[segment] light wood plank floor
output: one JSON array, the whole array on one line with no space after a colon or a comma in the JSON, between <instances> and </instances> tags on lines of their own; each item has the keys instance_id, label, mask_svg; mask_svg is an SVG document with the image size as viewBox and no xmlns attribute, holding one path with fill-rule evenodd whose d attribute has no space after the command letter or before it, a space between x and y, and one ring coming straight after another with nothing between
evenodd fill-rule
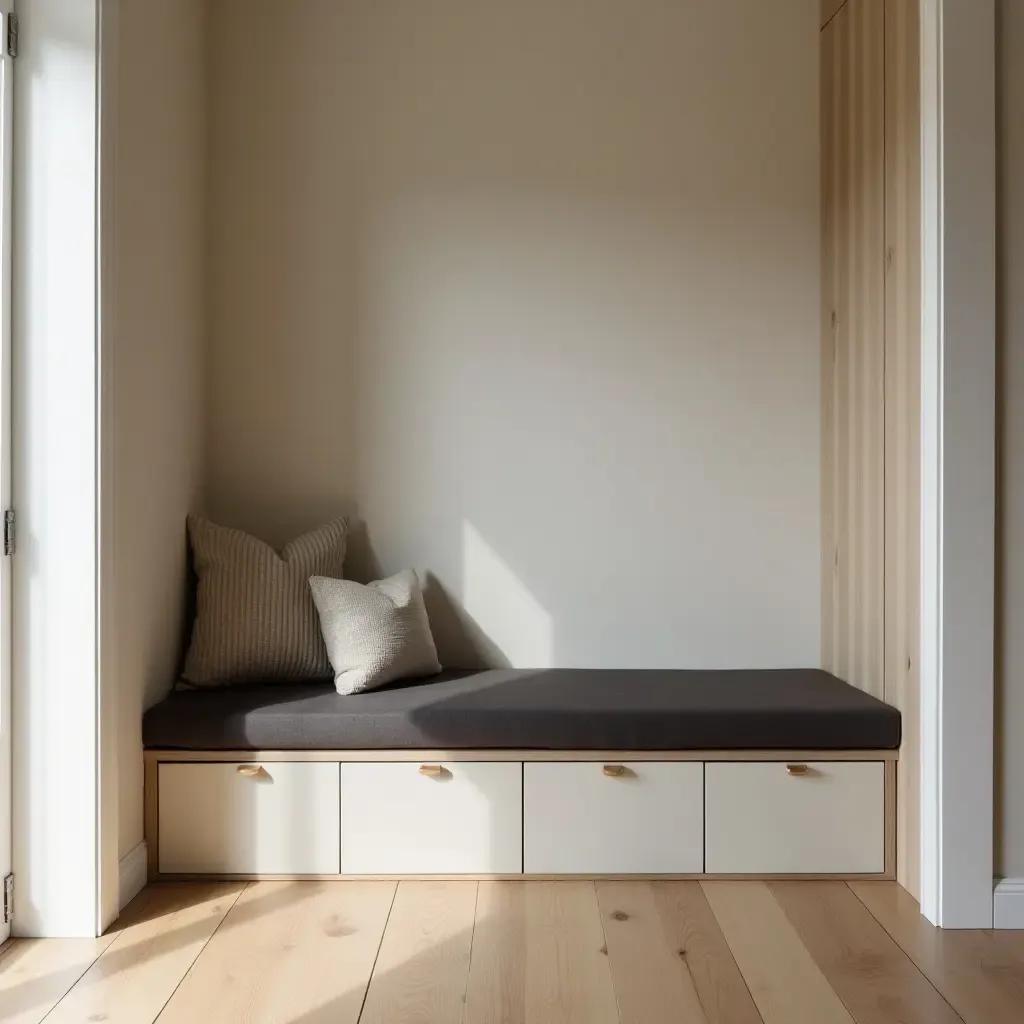
<instances>
[{"instance_id":1,"label":"light wood plank floor","mask_svg":"<svg viewBox=\"0 0 1024 1024\"><path fill-rule=\"evenodd\" d=\"M204 1024L732 1024L1022 1024L1024 1020L1024 932L940 932L926 923L905 891L891 883L794 882L379 882L214 883L151 886L131 903L110 933L97 940L15 940L0 948L0 1022L104 1022L119 1024Z\"/></svg>"}]
</instances>

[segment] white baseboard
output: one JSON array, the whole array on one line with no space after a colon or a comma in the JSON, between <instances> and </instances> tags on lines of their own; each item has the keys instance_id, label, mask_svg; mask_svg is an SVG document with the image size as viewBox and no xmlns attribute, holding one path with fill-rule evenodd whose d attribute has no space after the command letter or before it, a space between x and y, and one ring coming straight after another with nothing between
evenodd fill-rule
<instances>
[{"instance_id":1,"label":"white baseboard","mask_svg":"<svg viewBox=\"0 0 1024 1024\"><path fill-rule=\"evenodd\" d=\"M148 856L147 843L142 841L119 861L119 909L123 909L146 885L148 878Z\"/></svg>"},{"instance_id":2,"label":"white baseboard","mask_svg":"<svg viewBox=\"0 0 1024 1024\"><path fill-rule=\"evenodd\" d=\"M995 887L994 900L994 928L999 929L1024 929L1024 878L1006 878L998 881Z\"/></svg>"}]
</instances>

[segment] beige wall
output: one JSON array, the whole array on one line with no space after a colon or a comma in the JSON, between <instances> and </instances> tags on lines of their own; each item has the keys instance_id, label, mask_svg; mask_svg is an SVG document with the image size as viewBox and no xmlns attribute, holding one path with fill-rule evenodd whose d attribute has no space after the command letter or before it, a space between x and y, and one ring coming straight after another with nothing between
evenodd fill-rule
<instances>
[{"instance_id":1,"label":"beige wall","mask_svg":"<svg viewBox=\"0 0 1024 1024\"><path fill-rule=\"evenodd\" d=\"M999 78L998 310L1000 426L1000 503L999 520L1001 592L997 680L998 814L996 853L998 875L1024 878L1024 627L1024 387L1024 161L1024 8L1015 0L1001 0L998 9L1001 20Z\"/></svg>"},{"instance_id":2,"label":"beige wall","mask_svg":"<svg viewBox=\"0 0 1024 1024\"><path fill-rule=\"evenodd\" d=\"M429 577L432 620L447 661L610 666L817 665L819 656L819 220L818 11L804 0L689 2L410 0L313 0L293 5L287 18L269 0L220 0L211 7L210 341L208 370L209 500L215 515L277 541L342 509L368 522L372 555L359 553L357 573L416 567Z\"/></svg>"},{"instance_id":3,"label":"beige wall","mask_svg":"<svg viewBox=\"0 0 1024 1024\"><path fill-rule=\"evenodd\" d=\"M180 657L186 548L184 524L185 513L198 502L202 480L202 378L204 321L203 263L204 159L204 5L201 0L136 0L120 3L120 76L116 172L116 214L115 527L117 666L120 691L120 856L142 841L142 767L140 721L143 708L158 699L172 684Z\"/></svg>"}]
</instances>

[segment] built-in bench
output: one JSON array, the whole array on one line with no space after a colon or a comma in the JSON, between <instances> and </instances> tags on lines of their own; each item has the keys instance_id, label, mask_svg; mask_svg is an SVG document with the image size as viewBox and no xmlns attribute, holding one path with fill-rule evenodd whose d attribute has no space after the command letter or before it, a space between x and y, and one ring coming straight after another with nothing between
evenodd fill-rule
<instances>
[{"instance_id":1,"label":"built-in bench","mask_svg":"<svg viewBox=\"0 0 1024 1024\"><path fill-rule=\"evenodd\" d=\"M642 671L562 670L457 672L356 696L339 697L331 684L283 684L175 692L145 714L147 829L153 877L205 874L326 876L819 875L891 877L894 870L895 759L901 736L899 711L821 671Z\"/></svg>"}]
</instances>

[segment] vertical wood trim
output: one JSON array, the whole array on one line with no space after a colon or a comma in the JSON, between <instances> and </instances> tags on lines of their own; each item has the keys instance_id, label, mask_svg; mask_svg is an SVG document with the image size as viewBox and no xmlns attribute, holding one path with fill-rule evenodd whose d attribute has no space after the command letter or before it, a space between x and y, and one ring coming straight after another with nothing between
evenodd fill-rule
<instances>
[{"instance_id":1,"label":"vertical wood trim","mask_svg":"<svg viewBox=\"0 0 1024 1024\"><path fill-rule=\"evenodd\" d=\"M900 802L897 762L888 761L884 766L884 873L887 878L896 878L898 867L898 821Z\"/></svg>"},{"instance_id":2,"label":"vertical wood trim","mask_svg":"<svg viewBox=\"0 0 1024 1024\"><path fill-rule=\"evenodd\" d=\"M823 29L845 4L848 0L820 0L820 23Z\"/></svg>"},{"instance_id":3,"label":"vertical wood trim","mask_svg":"<svg viewBox=\"0 0 1024 1024\"><path fill-rule=\"evenodd\" d=\"M144 765L144 834L147 846L148 874L151 881L157 878L159 871L159 787L158 783L159 761L146 757Z\"/></svg>"},{"instance_id":4,"label":"vertical wood trim","mask_svg":"<svg viewBox=\"0 0 1024 1024\"><path fill-rule=\"evenodd\" d=\"M822 306L820 370L821 436L822 465L821 470L821 663L826 670L835 671L835 594L834 555L836 543L836 509L835 492L837 456L835 365L836 354L834 312L836 308L835 285L837 278L836 241L837 146L835 137L836 121L834 114L837 67L836 32L822 32L820 47L821 101L820 113L821 151L821 222L822 226L821 283Z\"/></svg>"},{"instance_id":5,"label":"vertical wood trim","mask_svg":"<svg viewBox=\"0 0 1024 1024\"><path fill-rule=\"evenodd\" d=\"M918 0L885 0L886 154L886 281L885 304L886 407L885 428L885 700L899 708L903 716L902 756L899 763L898 881L914 895L919 897L919 683L918 678L920 555L920 382L921 302L920 25Z\"/></svg>"},{"instance_id":6,"label":"vertical wood trim","mask_svg":"<svg viewBox=\"0 0 1024 1024\"><path fill-rule=\"evenodd\" d=\"M823 172L823 280L822 351L823 481L822 485L823 553L823 666L867 692L884 695L884 475L885 303L884 252L885 183L884 0L849 0L822 32Z\"/></svg>"}]
</instances>

